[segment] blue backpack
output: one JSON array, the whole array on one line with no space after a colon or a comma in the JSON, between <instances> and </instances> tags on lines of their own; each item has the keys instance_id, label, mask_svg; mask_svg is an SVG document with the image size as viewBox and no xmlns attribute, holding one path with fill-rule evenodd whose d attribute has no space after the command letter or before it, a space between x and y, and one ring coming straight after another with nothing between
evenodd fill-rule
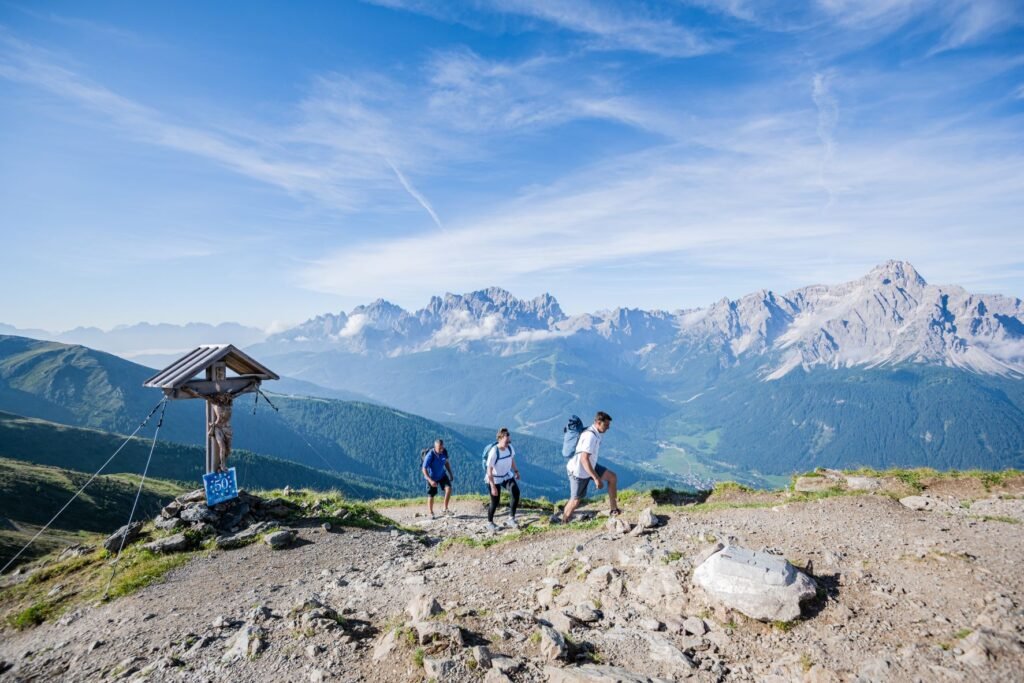
<instances>
[{"instance_id":1,"label":"blue backpack","mask_svg":"<svg viewBox=\"0 0 1024 683\"><path fill-rule=\"evenodd\" d=\"M566 459L572 458L575 454L578 442L582 434L587 429L580 418L576 415L572 415L567 424L563 430L563 439L562 456Z\"/></svg>"}]
</instances>

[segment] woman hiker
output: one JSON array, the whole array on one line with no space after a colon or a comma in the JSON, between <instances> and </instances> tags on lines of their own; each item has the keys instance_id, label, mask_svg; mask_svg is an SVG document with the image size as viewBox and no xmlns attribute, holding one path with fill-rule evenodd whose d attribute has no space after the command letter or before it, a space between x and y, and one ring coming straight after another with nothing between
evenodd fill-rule
<instances>
[{"instance_id":1,"label":"woman hiker","mask_svg":"<svg viewBox=\"0 0 1024 683\"><path fill-rule=\"evenodd\" d=\"M488 510L488 528L493 531L498 529L493 518L500 501L500 494L501 488L508 488L512 497L509 516L507 526L517 526L516 514L520 497L520 492L517 482L520 475L515 459L515 451L511 444L509 429L503 427L497 432L495 444L491 446L487 454L485 482L488 486L490 497L490 502Z\"/></svg>"}]
</instances>

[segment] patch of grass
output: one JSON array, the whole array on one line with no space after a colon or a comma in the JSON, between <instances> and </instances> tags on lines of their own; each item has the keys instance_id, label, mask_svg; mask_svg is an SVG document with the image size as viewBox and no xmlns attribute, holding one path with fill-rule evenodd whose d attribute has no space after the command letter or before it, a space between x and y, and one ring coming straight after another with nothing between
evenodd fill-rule
<instances>
[{"instance_id":1,"label":"patch of grass","mask_svg":"<svg viewBox=\"0 0 1024 683\"><path fill-rule=\"evenodd\" d=\"M140 550L126 558L126 554L122 554L121 564L110 587L109 598L114 599L127 595L156 582L164 576L167 572L188 562L193 555L189 553L182 553L166 555L160 555L144 550Z\"/></svg>"},{"instance_id":2,"label":"patch of grass","mask_svg":"<svg viewBox=\"0 0 1024 683\"><path fill-rule=\"evenodd\" d=\"M541 635L540 631L534 631L529 638L529 642L534 645L539 645L541 639Z\"/></svg>"},{"instance_id":3,"label":"patch of grass","mask_svg":"<svg viewBox=\"0 0 1024 683\"><path fill-rule=\"evenodd\" d=\"M801 667L804 673L809 672L813 665L812 661L809 654L803 653L800 658Z\"/></svg>"},{"instance_id":4,"label":"patch of grass","mask_svg":"<svg viewBox=\"0 0 1024 683\"><path fill-rule=\"evenodd\" d=\"M55 614L57 607L56 603L45 601L39 601L18 613L9 617L8 623L16 629L21 630L39 625L46 621Z\"/></svg>"},{"instance_id":5,"label":"patch of grass","mask_svg":"<svg viewBox=\"0 0 1024 683\"><path fill-rule=\"evenodd\" d=\"M963 628L954 633L954 637L959 640L964 638L971 634L974 630L967 628Z\"/></svg>"},{"instance_id":6,"label":"patch of grass","mask_svg":"<svg viewBox=\"0 0 1024 683\"><path fill-rule=\"evenodd\" d=\"M418 668L422 668L424 663L425 653L424 649L421 647L416 649L413 653L412 658L414 663Z\"/></svg>"},{"instance_id":7,"label":"patch of grass","mask_svg":"<svg viewBox=\"0 0 1024 683\"><path fill-rule=\"evenodd\" d=\"M722 494L730 492L745 493L755 492L753 488L744 484L734 481L715 482L713 492L716 494Z\"/></svg>"},{"instance_id":8,"label":"patch of grass","mask_svg":"<svg viewBox=\"0 0 1024 683\"><path fill-rule=\"evenodd\" d=\"M792 621L773 621L772 624L773 628L780 631L785 633L790 631L795 627L796 622Z\"/></svg>"},{"instance_id":9,"label":"patch of grass","mask_svg":"<svg viewBox=\"0 0 1024 683\"><path fill-rule=\"evenodd\" d=\"M0 590L0 616L6 622L19 628L27 628L58 617L66 611L84 603L94 602L101 598L114 569L107 562L110 556L105 550L99 548L90 554L57 562L53 561L32 573L25 581ZM108 598L115 599L157 582L169 571L184 564L197 555L197 551L167 555L156 554L143 550L139 542L124 549L118 562ZM60 588L53 596L49 595L59 584Z\"/></svg>"},{"instance_id":10,"label":"patch of grass","mask_svg":"<svg viewBox=\"0 0 1024 683\"><path fill-rule=\"evenodd\" d=\"M649 496L649 492L633 489L626 489L618 492L618 502L623 505L627 505L645 496Z\"/></svg>"},{"instance_id":11,"label":"patch of grass","mask_svg":"<svg viewBox=\"0 0 1024 683\"><path fill-rule=\"evenodd\" d=\"M682 553L678 551L670 551L664 558L664 562L667 564L678 560L682 558Z\"/></svg>"}]
</instances>

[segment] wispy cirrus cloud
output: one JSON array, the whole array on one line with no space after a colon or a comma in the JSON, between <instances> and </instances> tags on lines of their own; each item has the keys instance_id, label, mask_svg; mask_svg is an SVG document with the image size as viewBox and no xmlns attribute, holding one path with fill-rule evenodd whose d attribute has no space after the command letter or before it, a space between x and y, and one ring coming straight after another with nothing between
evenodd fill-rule
<instances>
[{"instance_id":1,"label":"wispy cirrus cloud","mask_svg":"<svg viewBox=\"0 0 1024 683\"><path fill-rule=\"evenodd\" d=\"M430 0L365 0L380 6L422 14L436 19L480 27L490 24L494 15L507 16L538 22L576 34L584 40L584 45L595 50L623 50L665 57L684 58L698 56L718 51L727 46L726 42L705 34L702 30L684 24L667 14L659 14L640 2L623 4L593 0L479 0L470 4L459 2L434 2Z\"/></svg>"}]
</instances>

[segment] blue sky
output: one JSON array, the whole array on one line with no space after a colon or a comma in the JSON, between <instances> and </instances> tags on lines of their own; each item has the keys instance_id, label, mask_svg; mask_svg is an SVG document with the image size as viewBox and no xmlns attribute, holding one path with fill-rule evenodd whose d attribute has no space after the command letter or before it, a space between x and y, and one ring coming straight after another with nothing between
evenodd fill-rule
<instances>
[{"instance_id":1,"label":"blue sky","mask_svg":"<svg viewBox=\"0 0 1024 683\"><path fill-rule=\"evenodd\" d=\"M425 305L431 295L499 285L524 298L549 290L570 314L618 306L670 309L696 307L765 287L777 290L856 278L887 258L909 259L931 283L958 283L973 291L1024 295L1024 11L1016 1L822 0L808 4L702 0L631 2L524 0L247 3L0 2L0 323L59 330L79 325L230 320L276 328L382 297L411 309Z\"/></svg>"}]
</instances>

